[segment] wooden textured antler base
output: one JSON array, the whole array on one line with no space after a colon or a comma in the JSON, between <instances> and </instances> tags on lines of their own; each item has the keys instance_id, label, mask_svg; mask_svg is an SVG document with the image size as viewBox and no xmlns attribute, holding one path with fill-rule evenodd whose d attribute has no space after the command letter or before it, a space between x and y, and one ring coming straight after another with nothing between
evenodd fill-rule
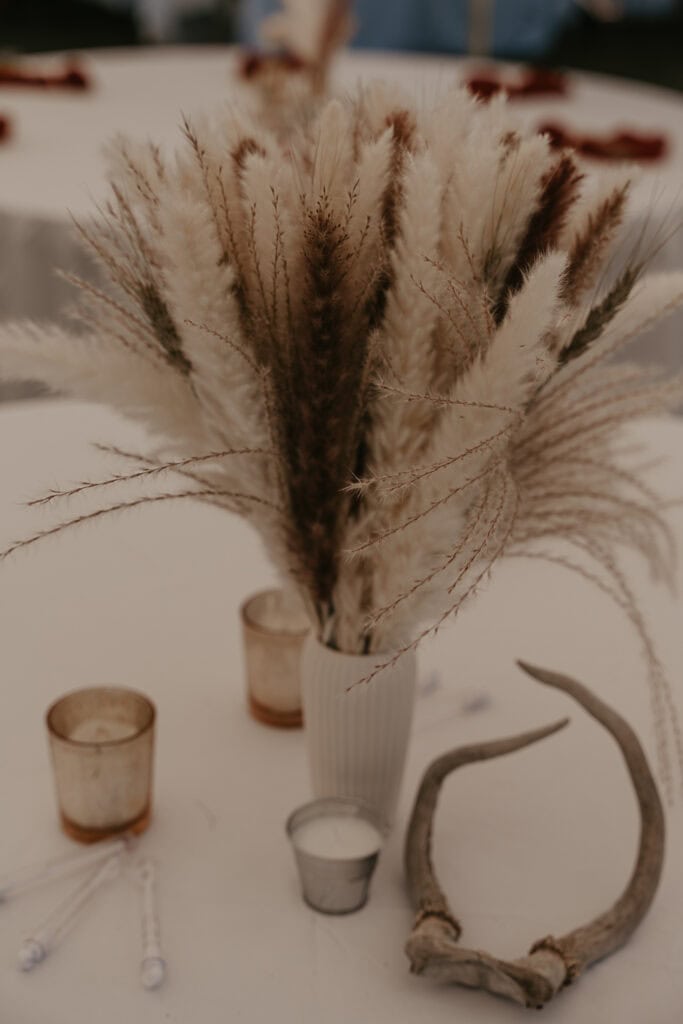
<instances>
[{"instance_id":1,"label":"wooden textured antler base","mask_svg":"<svg viewBox=\"0 0 683 1024\"><path fill-rule=\"evenodd\" d=\"M568 718L544 728L506 739L459 748L436 759L425 772L415 802L406 838L405 861L409 891L417 915L406 949L412 971L446 981L486 990L526 1006L541 1007L555 996L562 987L574 981L590 965L614 952L627 941L646 913L654 897L661 875L665 841L664 815L657 788L639 740L625 720L578 682L565 676L518 662L521 668L537 680L568 693L611 733L622 751L637 798L641 820L639 850L631 878L622 895L611 908L587 924L559 938L549 936L535 942L527 955L511 962L457 945L461 930L438 883L430 857L434 813L442 783L449 773L460 766L513 752L550 735L567 725Z\"/></svg>"}]
</instances>

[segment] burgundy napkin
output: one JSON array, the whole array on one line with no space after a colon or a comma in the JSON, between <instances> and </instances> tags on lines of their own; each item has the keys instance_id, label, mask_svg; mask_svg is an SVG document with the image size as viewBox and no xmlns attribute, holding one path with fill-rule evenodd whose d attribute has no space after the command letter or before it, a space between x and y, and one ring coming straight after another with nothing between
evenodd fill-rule
<instances>
[{"instance_id":1,"label":"burgundy napkin","mask_svg":"<svg viewBox=\"0 0 683 1024\"><path fill-rule=\"evenodd\" d=\"M662 133L648 133L631 130L616 131L602 134L580 134L557 122L547 122L539 126L539 132L547 134L554 148L572 148L583 156L603 160L624 160L648 162L662 159L668 151L668 138Z\"/></svg>"},{"instance_id":2,"label":"burgundy napkin","mask_svg":"<svg viewBox=\"0 0 683 1024\"><path fill-rule=\"evenodd\" d=\"M465 84L471 93L481 99L485 100L502 91L511 99L531 98L545 95L564 96L568 91L568 81L566 76L550 69L540 68L526 68L520 77L511 78L508 74L502 76L494 69L486 69L481 72L474 73L465 80Z\"/></svg>"},{"instance_id":3,"label":"burgundy napkin","mask_svg":"<svg viewBox=\"0 0 683 1024\"><path fill-rule=\"evenodd\" d=\"M243 54L240 64L240 76L245 79L252 79L264 72L271 70L290 72L299 72L306 66L304 61L296 55L286 51L270 53L254 51L249 51Z\"/></svg>"},{"instance_id":4,"label":"burgundy napkin","mask_svg":"<svg viewBox=\"0 0 683 1024\"><path fill-rule=\"evenodd\" d=\"M55 88L82 90L90 88L92 83L88 75L81 67L74 63L69 63L60 71L50 71L43 74L38 73L35 69L25 70L19 64L7 63L0 63L0 86L12 86L31 87L44 89Z\"/></svg>"}]
</instances>

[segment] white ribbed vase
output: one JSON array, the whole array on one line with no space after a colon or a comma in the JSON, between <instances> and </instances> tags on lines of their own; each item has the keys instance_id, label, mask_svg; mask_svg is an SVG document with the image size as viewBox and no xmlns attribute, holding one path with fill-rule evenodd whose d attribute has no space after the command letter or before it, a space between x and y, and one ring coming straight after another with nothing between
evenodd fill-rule
<instances>
[{"instance_id":1,"label":"white ribbed vase","mask_svg":"<svg viewBox=\"0 0 683 1024\"><path fill-rule=\"evenodd\" d=\"M315 797L341 797L360 801L379 814L387 827L393 823L405 762L413 712L416 677L416 659L413 651L406 653L392 666L382 671L367 683L359 681L392 655L354 655L331 650L310 634L304 645L301 666L302 703L313 793Z\"/></svg>"}]
</instances>

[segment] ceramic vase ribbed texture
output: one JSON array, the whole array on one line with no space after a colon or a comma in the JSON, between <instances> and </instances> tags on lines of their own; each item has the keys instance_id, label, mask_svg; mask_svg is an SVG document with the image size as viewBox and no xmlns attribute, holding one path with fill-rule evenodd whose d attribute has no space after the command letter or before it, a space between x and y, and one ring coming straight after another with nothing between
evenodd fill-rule
<instances>
[{"instance_id":1,"label":"ceramic vase ribbed texture","mask_svg":"<svg viewBox=\"0 0 683 1024\"><path fill-rule=\"evenodd\" d=\"M391 655L357 655L342 653L321 645L315 637L309 636L304 645L301 668L302 700L313 795L317 797L341 797L361 802L377 813L388 828L393 822L404 769L413 713L416 676L416 660L414 652L409 652L368 682L361 682L379 664L389 659Z\"/></svg>"}]
</instances>

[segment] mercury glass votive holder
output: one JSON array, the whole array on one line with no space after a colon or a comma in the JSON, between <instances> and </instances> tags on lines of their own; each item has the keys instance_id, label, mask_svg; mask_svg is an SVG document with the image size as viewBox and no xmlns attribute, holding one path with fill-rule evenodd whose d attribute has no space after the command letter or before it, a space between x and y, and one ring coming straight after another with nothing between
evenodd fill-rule
<instances>
[{"instance_id":1,"label":"mercury glass votive holder","mask_svg":"<svg viewBox=\"0 0 683 1024\"><path fill-rule=\"evenodd\" d=\"M130 689L114 687L96 687L74 691L57 700L48 710L46 717L57 798L62 827L67 834L78 841L90 843L121 833L141 833L150 822L155 718L155 707L147 697Z\"/></svg>"},{"instance_id":2,"label":"mercury glass votive holder","mask_svg":"<svg viewBox=\"0 0 683 1024\"><path fill-rule=\"evenodd\" d=\"M310 624L302 604L293 593L278 589L269 589L251 596L240 607L245 658L248 707L254 718L269 725L283 727L298 727L302 725L300 666L303 643L310 630Z\"/></svg>"},{"instance_id":3,"label":"mercury glass votive holder","mask_svg":"<svg viewBox=\"0 0 683 1024\"><path fill-rule=\"evenodd\" d=\"M328 914L346 914L362 908L367 902L370 884L384 839L384 829L377 815L362 805L350 800L335 798L326 798L313 801L293 811L286 824L286 831L294 850L305 902L315 910Z\"/></svg>"}]
</instances>

